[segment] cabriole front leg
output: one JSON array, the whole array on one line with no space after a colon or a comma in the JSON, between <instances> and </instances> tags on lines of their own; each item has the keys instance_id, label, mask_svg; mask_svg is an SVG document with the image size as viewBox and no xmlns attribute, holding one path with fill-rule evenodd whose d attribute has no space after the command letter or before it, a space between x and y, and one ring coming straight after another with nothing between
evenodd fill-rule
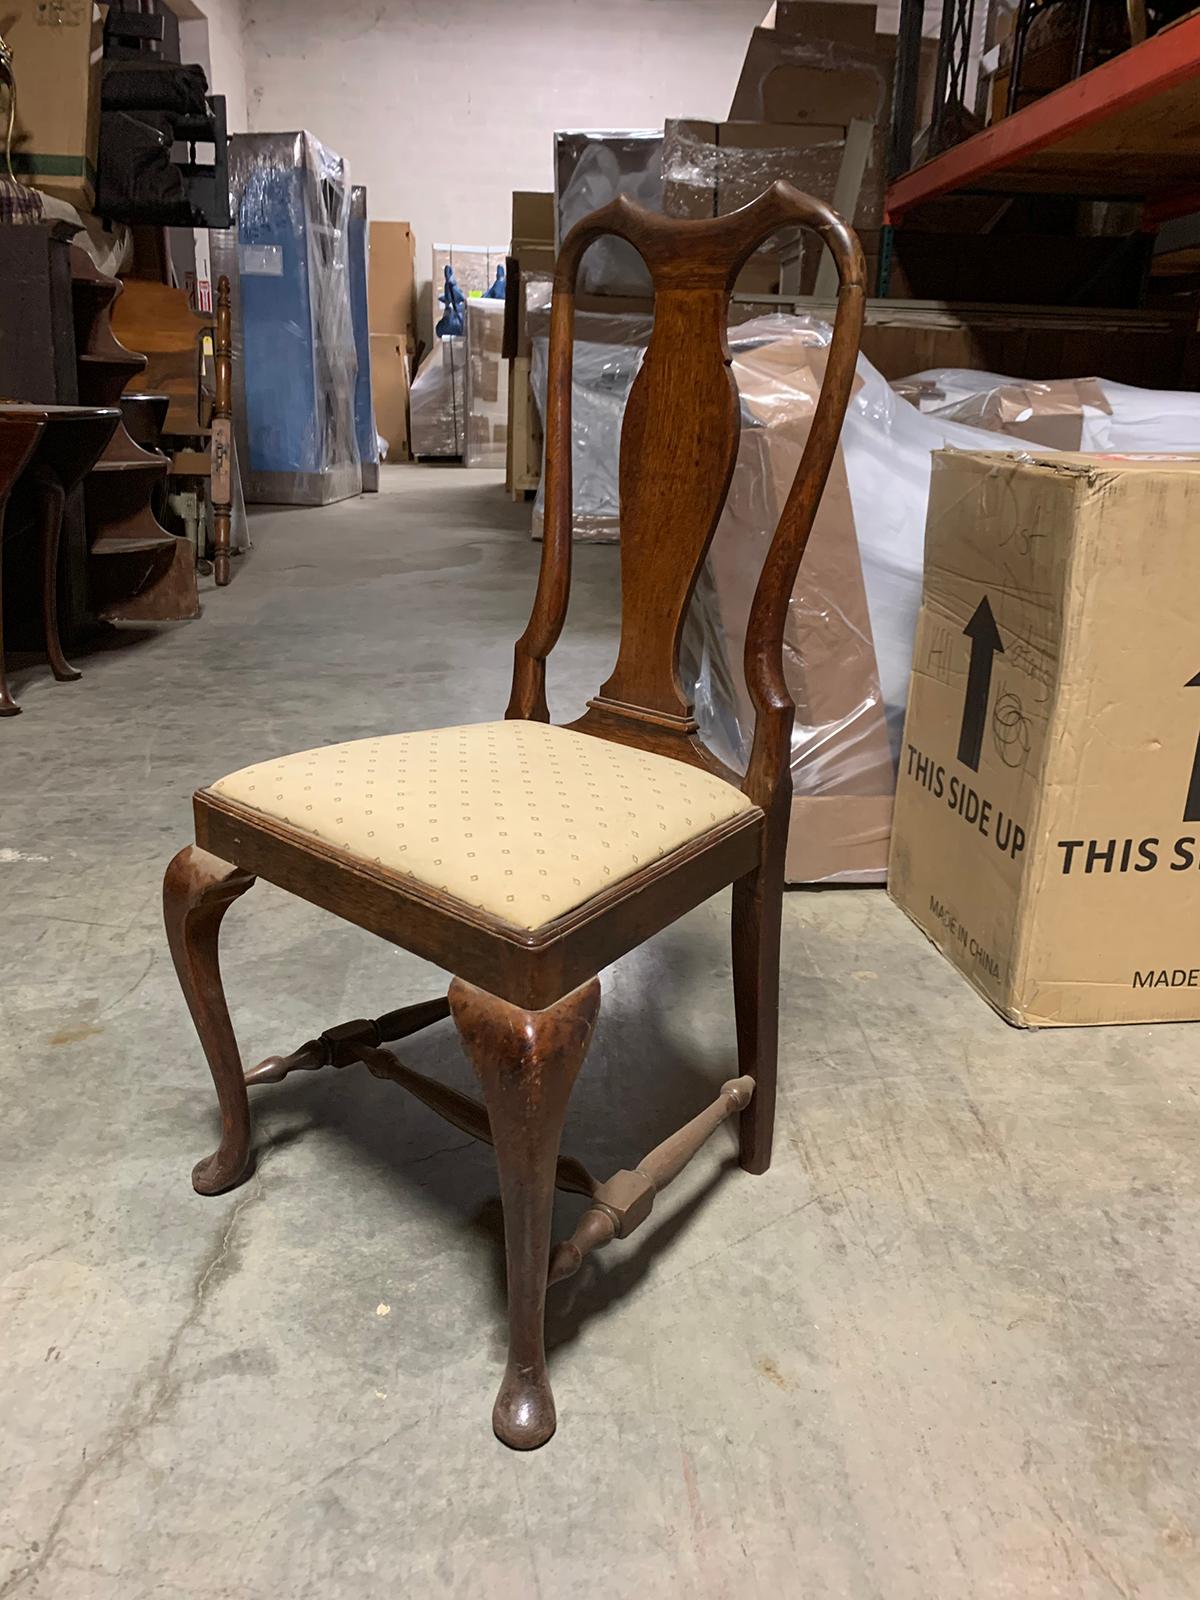
<instances>
[{"instance_id":1,"label":"cabriole front leg","mask_svg":"<svg viewBox=\"0 0 1200 1600\"><path fill-rule=\"evenodd\" d=\"M219 965L218 941L221 922L230 904L254 884L253 876L193 845L181 850L167 868L163 889L164 919L174 966L216 1087L222 1122L222 1137L217 1151L197 1164L192 1173L193 1187L201 1194L213 1196L237 1185L249 1174L251 1159L251 1122L243 1069L224 994Z\"/></svg>"},{"instance_id":2,"label":"cabriole front leg","mask_svg":"<svg viewBox=\"0 0 1200 1600\"><path fill-rule=\"evenodd\" d=\"M545 1360L544 1315L556 1164L569 1096L591 1039L600 1001L600 984L595 978L543 1011L527 1011L455 978L449 993L452 1016L483 1088L497 1160L505 1227L509 1329L509 1359L493 1412L496 1436L514 1449L533 1449L545 1443L555 1431L556 1413Z\"/></svg>"}]
</instances>

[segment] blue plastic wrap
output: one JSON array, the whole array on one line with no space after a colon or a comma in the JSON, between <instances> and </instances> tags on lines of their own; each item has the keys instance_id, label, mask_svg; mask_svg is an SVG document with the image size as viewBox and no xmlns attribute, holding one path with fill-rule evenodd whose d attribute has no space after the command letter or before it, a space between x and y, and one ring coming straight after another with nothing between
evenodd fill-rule
<instances>
[{"instance_id":1,"label":"blue plastic wrap","mask_svg":"<svg viewBox=\"0 0 1200 1600\"><path fill-rule=\"evenodd\" d=\"M368 302L369 244L365 187L356 184L352 189L348 244L350 302L357 367L354 395L355 432L362 470L362 488L368 492L377 491L379 480L379 440L373 409Z\"/></svg>"}]
</instances>

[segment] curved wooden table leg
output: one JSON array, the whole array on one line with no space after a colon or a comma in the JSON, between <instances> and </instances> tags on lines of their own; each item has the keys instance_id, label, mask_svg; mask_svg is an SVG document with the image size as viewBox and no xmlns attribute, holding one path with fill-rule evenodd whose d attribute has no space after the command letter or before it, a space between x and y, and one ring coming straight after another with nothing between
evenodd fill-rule
<instances>
[{"instance_id":1,"label":"curved wooden table leg","mask_svg":"<svg viewBox=\"0 0 1200 1600\"><path fill-rule=\"evenodd\" d=\"M21 713L21 707L12 695L7 683L3 630L3 541L4 523L9 495L5 494L0 497L0 716L13 716Z\"/></svg>"},{"instance_id":2,"label":"curved wooden table leg","mask_svg":"<svg viewBox=\"0 0 1200 1600\"><path fill-rule=\"evenodd\" d=\"M556 1428L556 1412L545 1363L544 1316L556 1163L569 1095L589 1045L600 1002L600 983L594 978L544 1011L526 1011L455 978L449 993L452 1016L483 1088L496 1153L504 1214L510 1335L508 1362L492 1415L496 1436L515 1449L533 1449L547 1442Z\"/></svg>"},{"instance_id":3,"label":"curved wooden table leg","mask_svg":"<svg viewBox=\"0 0 1200 1600\"><path fill-rule=\"evenodd\" d=\"M76 681L83 675L67 661L62 651L58 628L57 597L58 556L66 496L60 483L42 477L38 484L38 524L43 566L42 605L45 646L49 663L56 681Z\"/></svg>"},{"instance_id":4,"label":"curved wooden table leg","mask_svg":"<svg viewBox=\"0 0 1200 1600\"><path fill-rule=\"evenodd\" d=\"M219 969L218 941L221 922L230 904L253 885L254 877L193 845L183 848L168 866L163 885L164 920L175 969L213 1077L222 1116L222 1138L217 1152L198 1163L191 1174L194 1188L201 1194L214 1195L235 1186L249 1175L251 1130L249 1106L240 1056L229 1017Z\"/></svg>"}]
</instances>

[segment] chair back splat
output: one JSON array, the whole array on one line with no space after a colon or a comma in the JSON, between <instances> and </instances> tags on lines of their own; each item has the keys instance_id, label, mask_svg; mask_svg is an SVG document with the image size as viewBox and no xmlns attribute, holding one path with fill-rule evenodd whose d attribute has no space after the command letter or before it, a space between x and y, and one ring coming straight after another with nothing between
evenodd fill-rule
<instances>
[{"instance_id":1,"label":"chair back splat","mask_svg":"<svg viewBox=\"0 0 1200 1600\"><path fill-rule=\"evenodd\" d=\"M831 464L851 389L864 314L866 269L856 235L828 206L779 181L750 205L726 216L695 221L667 219L621 197L581 221L565 238L556 266L552 299L546 429L544 539L538 586L530 622L516 648L509 717L549 721L544 664L562 629L569 597L572 531L571 396L575 287L580 260L589 246L605 234L620 236L638 249L653 279L656 306L652 336L626 406L620 449L621 631L616 668L573 728L705 767L735 782L766 811L785 798L794 707L783 674L782 640L787 604ZM702 743L679 677L680 642L690 601L728 493L739 438L738 399L726 337L729 300L738 273L755 249L780 229L801 225L815 230L834 257L841 286L824 384L799 467L763 566L748 622L744 666L757 724L745 779L728 771Z\"/></svg>"}]
</instances>

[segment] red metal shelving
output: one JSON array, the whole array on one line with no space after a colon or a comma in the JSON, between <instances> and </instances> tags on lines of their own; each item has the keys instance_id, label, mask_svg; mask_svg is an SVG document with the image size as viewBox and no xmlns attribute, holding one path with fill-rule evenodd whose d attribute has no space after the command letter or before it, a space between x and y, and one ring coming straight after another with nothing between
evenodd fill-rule
<instances>
[{"instance_id":1,"label":"red metal shelving","mask_svg":"<svg viewBox=\"0 0 1200 1600\"><path fill-rule=\"evenodd\" d=\"M989 190L1004 193L1047 192L1097 198L1135 198L1147 202L1147 221L1153 223L1200 208L1200 12L1195 13L900 177L887 190L886 217L894 225L918 204L955 192Z\"/></svg>"}]
</instances>

